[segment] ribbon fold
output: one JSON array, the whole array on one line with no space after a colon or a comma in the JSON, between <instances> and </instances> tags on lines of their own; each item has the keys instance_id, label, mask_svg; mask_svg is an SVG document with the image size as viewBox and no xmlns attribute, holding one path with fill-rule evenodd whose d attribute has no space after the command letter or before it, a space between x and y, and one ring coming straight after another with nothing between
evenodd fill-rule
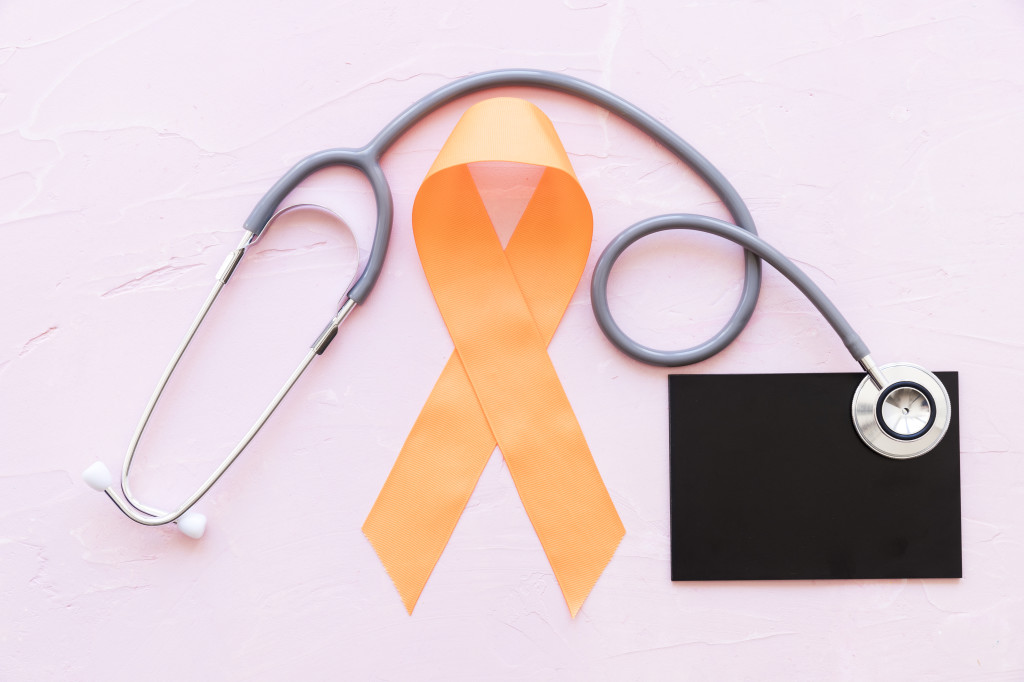
<instances>
[{"instance_id":1,"label":"ribbon fold","mask_svg":"<svg viewBox=\"0 0 1024 682\"><path fill-rule=\"evenodd\" d=\"M496 444L500 447L524 506L548 558L571 613L574 617L623 538L624 530L546 350L584 270L592 239L592 211L550 120L535 105L516 98L495 98L475 104L461 118L420 186L413 207L413 230L423 269L455 348L411 431L362 529L394 582L410 615ZM544 166L543 174L506 248L502 248L467 165L483 161L502 161Z\"/></svg>"}]
</instances>

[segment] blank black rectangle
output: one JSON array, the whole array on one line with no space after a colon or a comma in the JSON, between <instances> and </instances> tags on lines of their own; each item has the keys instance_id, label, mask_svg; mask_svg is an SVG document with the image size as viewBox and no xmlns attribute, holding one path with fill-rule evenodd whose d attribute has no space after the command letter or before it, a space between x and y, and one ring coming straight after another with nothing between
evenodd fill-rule
<instances>
[{"instance_id":1,"label":"blank black rectangle","mask_svg":"<svg viewBox=\"0 0 1024 682\"><path fill-rule=\"evenodd\" d=\"M951 422L944 439L931 451L914 459L894 460L875 453L862 442L852 424L851 400L863 374L677 375L669 376L672 580L826 579L835 578L961 578L961 549L958 393L958 373L937 372L951 399Z\"/></svg>"}]
</instances>

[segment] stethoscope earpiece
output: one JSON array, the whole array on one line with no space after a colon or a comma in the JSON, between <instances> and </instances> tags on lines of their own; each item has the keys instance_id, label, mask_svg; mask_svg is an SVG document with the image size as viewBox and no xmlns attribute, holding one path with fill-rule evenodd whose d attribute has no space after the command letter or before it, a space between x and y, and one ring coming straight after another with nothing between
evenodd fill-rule
<instances>
[{"instance_id":1,"label":"stethoscope earpiece","mask_svg":"<svg viewBox=\"0 0 1024 682\"><path fill-rule=\"evenodd\" d=\"M180 532L190 538L199 540L205 533L207 521L206 516L198 512L188 511L176 520L176 524Z\"/></svg>"},{"instance_id":2,"label":"stethoscope earpiece","mask_svg":"<svg viewBox=\"0 0 1024 682\"><path fill-rule=\"evenodd\" d=\"M113 478L108 468L103 462L97 461L82 472L82 479L93 489L100 492L113 491ZM193 539L199 539L204 535L207 522L206 516L200 513L189 510L177 517L174 522L181 533Z\"/></svg>"},{"instance_id":3,"label":"stethoscope earpiece","mask_svg":"<svg viewBox=\"0 0 1024 682\"><path fill-rule=\"evenodd\" d=\"M852 404L853 423L859 436L875 452L894 459L907 459L917 457L930 451L941 441L949 426L951 415L950 399L943 384L935 375L921 367L910 363L893 363L879 367L879 372L886 380L880 388L869 374L863 379L855 392Z\"/></svg>"}]
</instances>

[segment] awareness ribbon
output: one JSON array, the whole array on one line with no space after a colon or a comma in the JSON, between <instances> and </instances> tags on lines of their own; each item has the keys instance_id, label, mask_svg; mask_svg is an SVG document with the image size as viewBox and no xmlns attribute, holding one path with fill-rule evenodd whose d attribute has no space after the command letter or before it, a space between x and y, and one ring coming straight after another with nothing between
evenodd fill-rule
<instances>
[{"instance_id":1,"label":"awareness ribbon","mask_svg":"<svg viewBox=\"0 0 1024 682\"><path fill-rule=\"evenodd\" d=\"M409 435L362 529L394 582L410 615L497 443L521 498L574 618L625 533L546 349L584 271L592 239L592 211L551 122L534 104L516 98L494 98L476 104L462 116L421 185L413 206L413 230L423 269L455 347ZM543 174L506 248L502 248L467 165L483 161L513 162L544 167Z\"/></svg>"}]
</instances>

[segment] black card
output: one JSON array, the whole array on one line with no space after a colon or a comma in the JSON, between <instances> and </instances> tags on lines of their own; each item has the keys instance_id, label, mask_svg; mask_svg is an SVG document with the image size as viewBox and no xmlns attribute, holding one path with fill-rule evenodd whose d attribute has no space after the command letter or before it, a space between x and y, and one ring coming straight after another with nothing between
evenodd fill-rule
<instances>
[{"instance_id":1,"label":"black card","mask_svg":"<svg viewBox=\"0 0 1024 682\"><path fill-rule=\"evenodd\" d=\"M946 435L933 450L915 459L895 460L877 454L861 441L852 423L851 401L864 373L721 375L673 375L669 377L672 580L722 580L868 578L957 578L962 577L959 460L958 373L939 372L951 400L951 421Z\"/></svg>"}]
</instances>

